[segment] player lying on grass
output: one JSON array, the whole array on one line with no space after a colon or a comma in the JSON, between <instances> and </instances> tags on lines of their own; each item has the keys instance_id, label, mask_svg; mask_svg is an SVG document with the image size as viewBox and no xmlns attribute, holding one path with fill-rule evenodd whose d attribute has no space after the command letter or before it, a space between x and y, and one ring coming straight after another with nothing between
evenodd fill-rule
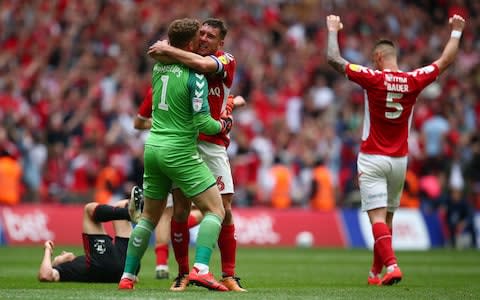
<instances>
[{"instance_id":1,"label":"player lying on grass","mask_svg":"<svg viewBox=\"0 0 480 300\"><path fill-rule=\"evenodd\" d=\"M52 259L55 244L50 240L45 242L44 256L38 274L38 280L44 282L72 281L79 282L118 282L123 272L127 247L132 228L130 221L134 223L139 219L143 205L143 191L135 185L132 189L130 200L121 200L114 205L105 205L94 202L87 203L84 207L82 240L84 249L84 255L77 256L71 252L62 251L60 255L56 256ZM114 239L105 232L102 222L113 221Z\"/></svg>"}]
</instances>

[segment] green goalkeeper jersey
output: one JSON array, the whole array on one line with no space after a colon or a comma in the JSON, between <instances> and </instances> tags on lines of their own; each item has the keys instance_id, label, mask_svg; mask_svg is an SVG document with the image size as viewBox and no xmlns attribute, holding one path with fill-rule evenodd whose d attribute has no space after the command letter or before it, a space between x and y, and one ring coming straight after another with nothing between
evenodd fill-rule
<instances>
[{"instance_id":1,"label":"green goalkeeper jersey","mask_svg":"<svg viewBox=\"0 0 480 300\"><path fill-rule=\"evenodd\" d=\"M221 129L221 124L210 116L210 110L208 102L208 84L203 74L198 73L181 64L168 64L156 63L153 68L152 81L153 94L152 99L152 126L145 144L150 145L181 149L189 146L196 147L197 136L199 132L210 135L217 134Z\"/></svg>"}]
</instances>

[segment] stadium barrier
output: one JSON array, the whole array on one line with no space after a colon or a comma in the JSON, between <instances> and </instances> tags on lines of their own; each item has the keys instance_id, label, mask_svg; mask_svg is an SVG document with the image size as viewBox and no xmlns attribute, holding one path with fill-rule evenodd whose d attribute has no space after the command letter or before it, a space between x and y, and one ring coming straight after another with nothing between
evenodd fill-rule
<instances>
[{"instance_id":1,"label":"stadium barrier","mask_svg":"<svg viewBox=\"0 0 480 300\"><path fill-rule=\"evenodd\" d=\"M235 215L237 239L239 246L279 246L286 247L293 246L372 248L372 236L370 226L366 214L356 209L340 209L330 212L319 212L302 209L277 210L262 208L238 208L234 210ZM81 245L82 220L83 206L43 205L20 205L8 207L0 207L0 245L29 245L42 244L44 240L53 239L57 244L68 245ZM399 209L396 214L394 222L394 248L401 250L424 250L437 247L442 247L445 243L445 230L440 217L436 214L426 215L415 209ZM480 217L480 211L475 215L475 222L479 239ZM194 227L191 237L194 242L197 233ZM107 224L107 232L112 233L111 224Z\"/></svg>"}]
</instances>

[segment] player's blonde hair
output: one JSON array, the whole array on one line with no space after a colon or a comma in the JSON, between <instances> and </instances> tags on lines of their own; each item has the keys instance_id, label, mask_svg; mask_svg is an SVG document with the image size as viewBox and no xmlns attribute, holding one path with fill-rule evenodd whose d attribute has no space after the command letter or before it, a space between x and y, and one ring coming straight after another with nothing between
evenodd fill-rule
<instances>
[{"instance_id":1,"label":"player's blonde hair","mask_svg":"<svg viewBox=\"0 0 480 300\"><path fill-rule=\"evenodd\" d=\"M189 18L184 18L182 19L178 19L173 21L170 25L168 29L168 36L170 44L175 47L180 48L184 48L188 43L194 39L198 32L200 27L200 23L198 20Z\"/></svg>"}]
</instances>

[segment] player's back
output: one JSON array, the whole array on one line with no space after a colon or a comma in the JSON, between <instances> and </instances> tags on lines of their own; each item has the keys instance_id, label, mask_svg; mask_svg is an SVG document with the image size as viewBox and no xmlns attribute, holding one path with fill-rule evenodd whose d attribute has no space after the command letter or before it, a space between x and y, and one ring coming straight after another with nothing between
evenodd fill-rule
<instances>
[{"instance_id":1,"label":"player's back","mask_svg":"<svg viewBox=\"0 0 480 300\"><path fill-rule=\"evenodd\" d=\"M198 130L195 125L193 119L194 110L196 106L202 107L203 97L207 97L207 84L203 75L196 73L184 65L178 64L168 64L156 63L153 69L152 80L152 87L153 91L152 100L152 126L146 144L155 145L165 147L183 147L190 146L195 147L195 142L198 135Z\"/></svg>"},{"instance_id":2,"label":"player's back","mask_svg":"<svg viewBox=\"0 0 480 300\"><path fill-rule=\"evenodd\" d=\"M364 125L362 139L361 152L371 154L377 154L393 156L405 156L408 152L408 145L407 141L413 112L413 108L419 93L429 84L437 78L438 74L438 68L432 65L409 72L382 70L384 71L373 70L363 67L355 65L349 65L347 68L347 75L349 79L356 82L365 89L365 108Z\"/></svg>"}]
</instances>

